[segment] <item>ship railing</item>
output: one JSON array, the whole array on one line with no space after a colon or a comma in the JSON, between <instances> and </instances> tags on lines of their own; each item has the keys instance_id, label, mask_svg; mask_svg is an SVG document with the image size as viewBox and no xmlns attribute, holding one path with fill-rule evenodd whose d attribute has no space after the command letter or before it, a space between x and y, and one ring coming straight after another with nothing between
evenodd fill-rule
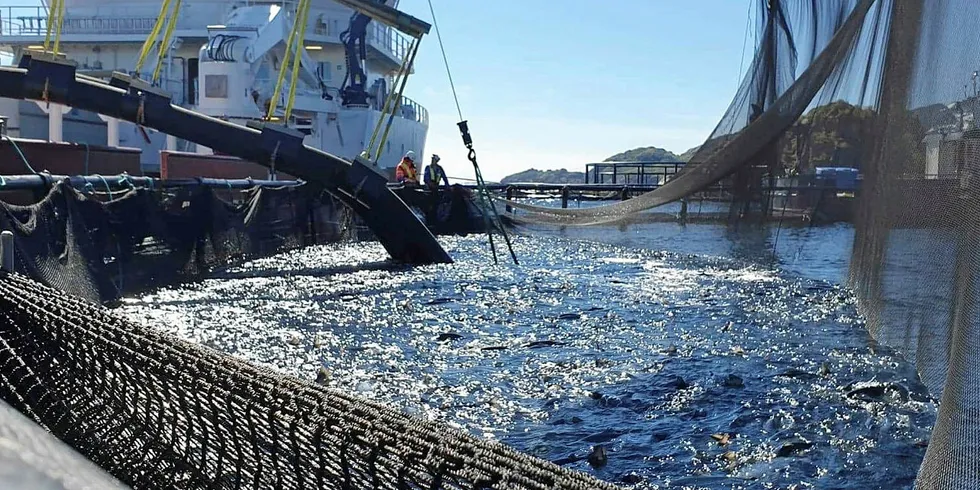
<instances>
[{"instance_id":1,"label":"ship railing","mask_svg":"<svg viewBox=\"0 0 980 490\"><path fill-rule=\"evenodd\" d=\"M390 27L377 23L369 24L370 29L368 33L368 43L374 42L379 49L385 50L392 55L398 60L403 60L408 56L408 52L411 42L408 38L400 34Z\"/></svg>"},{"instance_id":2,"label":"ship railing","mask_svg":"<svg viewBox=\"0 0 980 490\"><path fill-rule=\"evenodd\" d=\"M155 17L110 17L88 16L65 16L62 26L62 34L145 34L151 31L156 21ZM48 16L46 7L36 6L5 6L0 8L0 35L7 36L45 36Z\"/></svg>"},{"instance_id":3,"label":"ship railing","mask_svg":"<svg viewBox=\"0 0 980 490\"><path fill-rule=\"evenodd\" d=\"M379 23L375 22L368 25L367 42L379 50L387 53L400 62L407 56L411 41L406 37L389 27ZM349 18L325 17L315 18L311 27L314 35L339 39L339 34L349 27Z\"/></svg>"},{"instance_id":4,"label":"ship railing","mask_svg":"<svg viewBox=\"0 0 980 490\"><path fill-rule=\"evenodd\" d=\"M108 17L92 15L83 16L67 14L62 27L62 34L146 34L151 31L156 21L156 17ZM48 13L46 8L41 6L2 6L0 10L0 36L44 36L47 28ZM375 22L370 24L367 35L367 41L377 49L390 55L399 62L407 56L411 41L390 27ZM327 37L339 37L340 33L348 27L349 18L319 17L311 21L314 34Z\"/></svg>"},{"instance_id":5,"label":"ship railing","mask_svg":"<svg viewBox=\"0 0 980 490\"><path fill-rule=\"evenodd\" d=\"M403 96L401 100L400 110L400 115L404 118L413 120L427 126L429 122L429 116L427 110L421 105L409 98Z\"/></svg>"}]
</instances>

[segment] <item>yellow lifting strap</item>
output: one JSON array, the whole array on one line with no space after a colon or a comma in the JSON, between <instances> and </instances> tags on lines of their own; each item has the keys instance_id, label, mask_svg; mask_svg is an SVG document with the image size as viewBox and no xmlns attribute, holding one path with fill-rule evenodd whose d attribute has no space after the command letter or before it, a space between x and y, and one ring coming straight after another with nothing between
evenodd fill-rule
<instances>
[{"instance_id":1,"label":"yellow lifting strap","mask_svg":"<svg viewBox=\"0 0 980 490\"><path fill-rule=\"evenodd\" d=\"M377 157L380 157L381 150L387 140L395 115L401 104L405 87L420 45L421 39L415 38L409 48L407 57L404 62L400 80L396 78L395 83L399 87L390 94L383 111L376 125L370 144L369 149L373 147L376 134L384 123L385 127L377 146L377 154L372 161L377 161Z\"/></svg>"},{"instance_id":2,"label":"yellow lifting strap","mask_svg":"<svg viewBox=\"0 0 980 490\"><path fill-rule=\"evenodd\" d=\"M301 18L304 10L308 9L309 0L300 0L296 13L296 18L293 26L287 39L285 52L281 62L279 71L272 97L269 102L269 107L267 113L267 120L272 120L274 116L285 78L286 72L290 62L294 43L301 25L305 25Z\"/></svg>"},{"instance_id":3,"label":"yellow lifting strap","mask_svg":"<svg viewBox=\"0 0 980 490\"><path fill-rule=\"evenodd\" d=\"M163 39L159 45L157 62L152 76L151 83L156 83L158 80L164 60L169 49L177 21L178 16L181 5L181 0L176 0L176 2L170 16L169 21Z\"/></svg>"},{"instance_id":4,"label":"yellow lifting strap","mask_svg":"<svg viewBox=\"0 0 980 490\"><path fill-rule=\"evenodd\" d=\"M395 87L399 85L403 76L407 77L407 75L410 70L410 61L409 57L405 57L394 79L392 89L386 100L365 151L367 159L372 160L372 155L374 155L375 144L385 117L390 111L394 112L398 109L392 106L400 104L400 98ZM414 51L415 45L420 41L414 38L408 52ZM383 140L378 146L378 155L383 145Z\"/></svg>"},{"instance_id":5,"label":"yellow lifting strap","mask_svg":"<svg viewBox=\"0 0 980 490\"><path fill-rule=\"evenodd\" d=\"M171 2L171 0L164 0L156 22L144 43L141 49L140 54L135 69L138 76L147 57L162 28L167 16Z\"/></svg>"},{"instance_id":6,"label":"yellow lifting strap","mask_svg":"<svg viewBox=\"0 0 980 490\"><path fill-rule=\"evenodd\" d=\"M60 44L60 40L61 28L63 23L64 9L64 0L52 0L48 8L48 13L46 25L46 32L43 47L45 52L50 51L51 46L52 34L54 35L54 53L57 54Z\"/></svg>"},{"instance_id":7,"label":"yellow lifting strap","mask_svg":"<svg viewBox=\"0 0 980 490\"><path fill-rule=\"evenodd\" d=\"M295 42L295 49L293 59L290 88L284 113L284 124L288 123L294 104L295 95L301 62L301 57L304 47L305 32L306 28L309 9L312 2L310 0L306 0L304 5L302 5L302 12L298 20L299 24L298 36Z\"/></svg>"}]
</instances>

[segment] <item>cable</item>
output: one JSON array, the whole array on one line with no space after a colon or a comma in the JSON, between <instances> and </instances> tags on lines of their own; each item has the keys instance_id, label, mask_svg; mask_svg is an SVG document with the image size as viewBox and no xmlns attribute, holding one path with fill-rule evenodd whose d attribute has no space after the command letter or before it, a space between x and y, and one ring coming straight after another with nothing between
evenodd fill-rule
<instances>
[{"instance_id":1,"label":"cable","mask_svg":"<svg viewBox=\"0 0 980 490\"><path fill-rule=\"evenodd\" d=\"M37 175L38 173L30 164L14 139L7 134L3 134L2 137L7 139L12 145L18 154L25 165L33 174Z\"/></svg>"},{"instance_id":2,"label":"cable","mask_svg":"<svg viewBox=\"0 0 980 490\"><path fill-rule=\"evenodd\" d=\"M476 189L482 204L480 207L486 223L488 239L495 265L498 263L495 245L493 239L493 229L496 228L503 236L513 261L515 265L520 265L514 251L508 234L505 227L501 221L494 202L494 198L490 196L478 164L476 154L468 127L467 121L463 118L460 106L452 78L450 68L435 15L432 0L428 0L434 28L436 32L460 120L458 125L464 144L468 150L468 159L473 166L478 189ZM492 212L492 217L487 215Z\"/></svg>"},{"instance_id":3,"label":"cable","mask_svg":"<svg viewBox=\"0 0 980 490\"><path fill-rule=\"evenodd\" d=\"M749 30L752 24L751 20L753 0L748 0L748 6L746 18L746 27L743 39L743 43L737 80L736 81L736 91L741 83L742 73L744 65L744 61L746 46L749 35Z\"/></svg>"},{"instance_id":4,"label":"cable","mask_svg":"<svg viewBox=\"0 0 980 490\"><path fill-rule=\"evenodd\" d=\"M437 23L432 2L432 0L428 0L431 16L432 14L433 23L444 61L448 77L458 113L461 122L463 119L459 102L455 88L443 42L441 37L441 33Z\"/></svg>"}]
</instances>

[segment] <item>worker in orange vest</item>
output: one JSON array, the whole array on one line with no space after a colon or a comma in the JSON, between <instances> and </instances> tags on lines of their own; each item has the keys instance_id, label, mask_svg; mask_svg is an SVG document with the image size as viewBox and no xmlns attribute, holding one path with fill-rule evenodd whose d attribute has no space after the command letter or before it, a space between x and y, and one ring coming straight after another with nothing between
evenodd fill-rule
<instances>
[{"instance_id":1,"label":"worker in orange vest","mask_svg":"<svg viewBox=\"0 0 980 490\"><path fill-rule=\"evenodd\" d=\"M406 184L416 185L418 184L417 171L414 163L415 157L414 151L409 150L405 155L396 168L395 175L396 181Z\"/></svg>"}]
</instances>

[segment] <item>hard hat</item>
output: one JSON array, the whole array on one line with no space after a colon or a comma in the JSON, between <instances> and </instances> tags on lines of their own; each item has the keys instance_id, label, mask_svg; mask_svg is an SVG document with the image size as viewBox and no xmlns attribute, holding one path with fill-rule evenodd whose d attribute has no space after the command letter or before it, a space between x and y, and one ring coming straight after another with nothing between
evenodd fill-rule
<instances>
[{"instance_id":1,"label":"hard hat","mask_svg":"<svg viewBox=\"0 0 980 490\"><path fill-rule=\"evenodd\" d=\"M414 151L409 150L405 155L405 158L409 160L414 161L415 159L415 155Z\"/></svg>"},{"instance_id":2,"label":"hard hat","mask_svg":"<svg viewBox=\"0 0 980 490\"><path fill-rule=\"evenodd\" d=\"M441 161L439 160L441 159L437 154L433 154L432 157L432 161L435 162Z\"/></svg>"}]
</instances>

